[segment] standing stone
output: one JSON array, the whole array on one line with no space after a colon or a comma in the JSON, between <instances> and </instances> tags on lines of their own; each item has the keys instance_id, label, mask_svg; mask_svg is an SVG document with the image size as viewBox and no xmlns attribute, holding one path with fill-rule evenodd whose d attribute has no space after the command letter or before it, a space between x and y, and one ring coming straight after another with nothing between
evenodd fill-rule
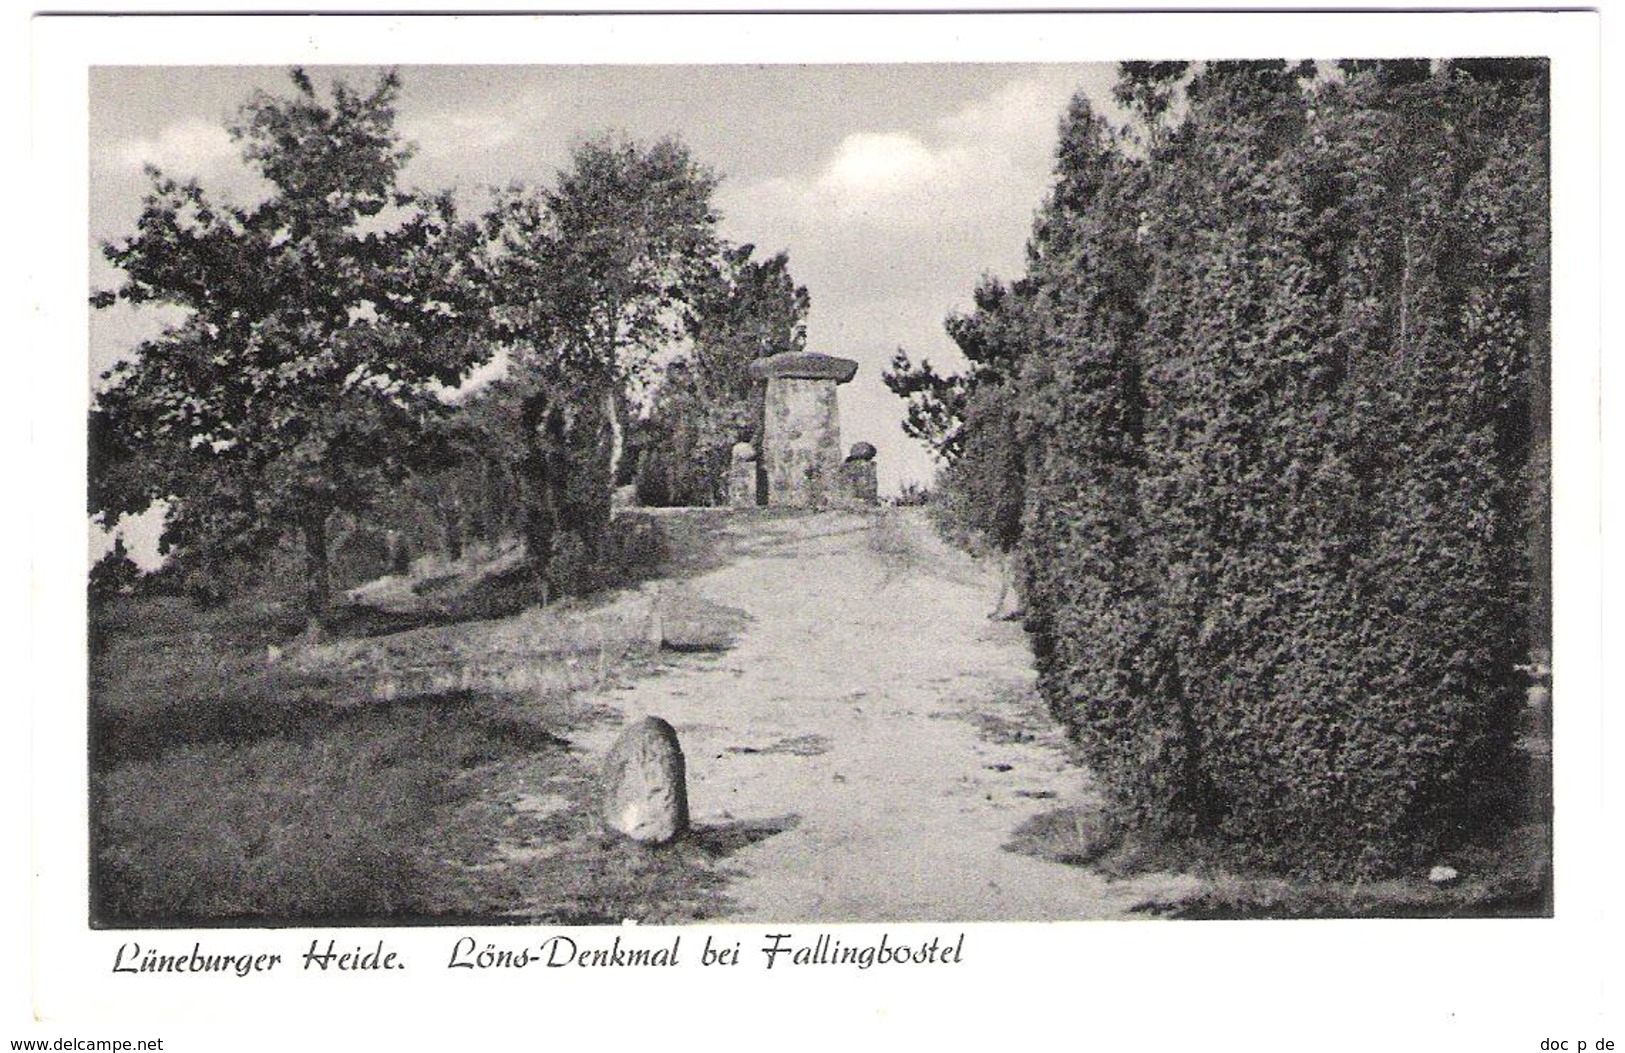
<instances>
[{"instance_id":1,"label":"standing stone","mask_svg":"<svg viewBox=\"0 0 1625 1053\"><path fill-rule=\"evenodd\" d=\"M730 507L756 507L758 503L757 473L758 469L756 451L749 443L740 442L732 448L728 481L728 494Z\"/></svg>"},{"instance_id":2,"label":"standing stone","mask_svg":"<svg viewBox=\"0 0 1625 1053\"><path fill-rule=\"evenodd\" d=\"M685 761L674 728L660 717L648 716L626 728L610 749L605 761L602 818L608 828L639 842L665 844L685 832L688 822Z\"/></svg>"},{"instance_id":3,"label":"standing stone","mask_svg":"<svg viewBox=\"0 0 1625 1053\"><path fill-rule=\"evenodd\" d=\"M858 367L855 361L816 353L788 352L755 360L750 367L751 376L766 383L763 458L767 483L767 504L780 506L819 507L837 497L842 459L837 385L851 381Z\"/></svg>"},{"instance_id":4,"label":"standing stone","mask_svg":"<svg viewBox=\"0 0 1625 1053\"><path fill-rule=\"evenodd\" d=\"M841 469L844 496L848 501L862 505L873 505L878 503L878 482L875 461L876 449L871 443L859 442L853 445Z\"/></svg>"}]
</instances>

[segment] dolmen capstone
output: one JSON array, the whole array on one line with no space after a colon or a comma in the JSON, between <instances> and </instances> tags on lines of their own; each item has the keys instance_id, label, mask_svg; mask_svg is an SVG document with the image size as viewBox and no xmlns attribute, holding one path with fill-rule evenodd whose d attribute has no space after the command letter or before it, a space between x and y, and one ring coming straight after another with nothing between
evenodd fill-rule
<instances>
[{"instance_id":1,"label":"dolmen capstone","mask_svg":"<svg viewBox=\"0 0 1625 1053\"><path fill-rule=\"evenodd\" d=\"M809 352L786 352L754 360L749 367L752 378L766 383L762 457L769 505L819 508L839 498L837 478L843 464L837 386L851 381L859 365L853 360Z\"/></svg>"},{"instance_id":2,"label":"dolmen capstone","mask_svg":"<svg viewBox=\"0 0 1625 1053\"><path fill-rule=\"evenodd\" d=\"M641 843L666 844L685 832L688 825L685 760L674 729L666 720L648 715L627 727L608 751L603 772L602 819L608 829Z\"/></svg>"}]
</instances>

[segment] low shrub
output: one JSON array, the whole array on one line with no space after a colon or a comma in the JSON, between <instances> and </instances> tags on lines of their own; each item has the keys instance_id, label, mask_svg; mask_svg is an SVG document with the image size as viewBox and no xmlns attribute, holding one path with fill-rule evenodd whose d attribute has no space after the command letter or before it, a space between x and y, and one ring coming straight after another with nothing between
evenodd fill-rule
<instances>
[{"instance_id":1,"label":"low shrub","mask_svg":"<svg viewBox=\"0 0 1625 1053\"><path fill-rule=\"evenodd\" d=\"M887 503L897 507L915 507L926 506L933 502L935 495L931 486L913 481L909 481L902 485L896 495L888 499Z\"/></svg>"},{"instance_id":2,"label":"low shrub","mask_svg":"<svg viewBox=\"0 0 1625 1053\"><path fill-rule=\"evenodd\" d=\"M651 515L623 511L612 520L605 543L604 563L608 580L615 583L633 581L649 576L660 568L670 556L670 547L666 531L659 519Z\"/></svg>"}]
</instances>

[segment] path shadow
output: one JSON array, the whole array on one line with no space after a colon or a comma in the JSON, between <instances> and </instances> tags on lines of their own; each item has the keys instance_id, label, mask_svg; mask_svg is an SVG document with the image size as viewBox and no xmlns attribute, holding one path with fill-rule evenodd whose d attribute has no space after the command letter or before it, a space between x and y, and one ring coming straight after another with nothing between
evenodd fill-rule
<instances>
[{"instance_id":1,"label":"path shadow","mask_svg":"<svg viewBox=\"0 0 1625 1053\"><path fill-rule=\"evenodd\" d=\"M725 752L746 755L784 754L803 757L817 756L828 752L832 745L827 736L816 734L805 734L791 737L782 737L769 746L762 747L751 745L731 746L725 747Z\"/></svg>"},{"instance_id":2,"label":"path shadow","mask_svg":"<svg viewBox=\"0 0 1625 1053\"><path fill-rule=\"evenodd\" d=\"M1098 808L1063 807L1029 817L1013 831L1009 841L1002 846L1004 850L1070 866L1088 866L1117 846L1121 839L1121 833Z\"/></svg>"},{"instance_id":3,"label":"path shadow","mask_svg":"<svg viewBox=\"0 0 1625 1053\"><path fill-rule=\"evenodd\" d=\"M784 816L752 820L738 820L727 823L692 826L687 839L714 859L723 859L742 849L799 826L802 818L795 812Z\"/></svg>"},{"instance_id":4,"label":"path shadow","mask_svg":"<svg viewBox=\"0 0 1625 1053\"><path fill-rule=\"evenodd\" d=\"M249 691L187 700L137 713L93 712L89 740L92 771L104 772L125 764L156 760L172 750L214 745L242 747L274 738L305 746L323 734L348 732L365 736L388 732L391 728L452 730L460 727L474 732L489 743L493 756L573 748L548 714L532 714L504 704L507 700L457 691L376 701L363 706L343 706L297 696L267 696Z\"/></svg>"}]
</instances>

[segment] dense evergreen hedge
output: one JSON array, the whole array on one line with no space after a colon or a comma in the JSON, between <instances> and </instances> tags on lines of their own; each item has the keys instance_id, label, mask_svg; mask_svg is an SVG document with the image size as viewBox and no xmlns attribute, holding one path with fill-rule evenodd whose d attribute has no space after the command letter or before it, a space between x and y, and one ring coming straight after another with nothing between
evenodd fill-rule
<instances>
[{"instance_id":1,"label":"dense evergreen hedge","mask_svg":"<svg viewBox=\"0 0 1625 1053\"><path fill-rule=\"evenodd\" d=\"M1003 434L976 413L1013 414L1025 455L1020 554L1042 689L1132 820L1217 839L1242 858L1298 871L1371 872L1420 863L1498 818L1515 786L1512 745L1522 698L1516 666L1544 641L1546 592L1536 581L1546 516L1547 90L1544 63L1511 60L1468 63L1343 63L1338 71L1267 62L1124 64L1118 96L1138 117L1134 132L1112 128L1079 96L1064 121L1054 186L1034 229L1028 274L1014 285L1026 339L996 398L970 397L963 437Z\"/></svg>"}]
</instances>

